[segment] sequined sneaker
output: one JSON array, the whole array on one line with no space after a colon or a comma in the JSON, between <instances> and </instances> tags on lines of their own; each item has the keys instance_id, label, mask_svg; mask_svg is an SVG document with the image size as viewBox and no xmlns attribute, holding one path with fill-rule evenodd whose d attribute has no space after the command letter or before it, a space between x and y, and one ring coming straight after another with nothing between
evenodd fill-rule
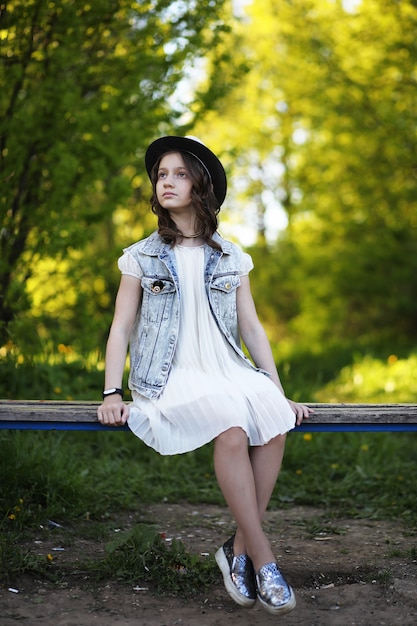
<instances>
[{"instance_id":1,"label":"sequined sneaker","mask_svg":"<svg viewBox=\"0 0 417 626\"><path fill-rule=\"evenodd\" d=\"M234 539L234 535L216 552L215 559L223 575L224 583L226 589L231 598L239 605L249 608L255 604L257 598L255 583L255 575L252 562L246 554L235 556L233 551Z\"/></svg>"},{"instance_id":2,"label":"sequined sneaker","mask_svg":"<svg viewBox=\"0 0 417 626\"><path fill-rule=\"evenodd\" d=\"M291 611L296 605L296 599L293 591L278 568L277 563L268 563L260 568L256 575L257 596L260 603L266 611L272 614L282 614Z\"/></svg>"}]
</instances>

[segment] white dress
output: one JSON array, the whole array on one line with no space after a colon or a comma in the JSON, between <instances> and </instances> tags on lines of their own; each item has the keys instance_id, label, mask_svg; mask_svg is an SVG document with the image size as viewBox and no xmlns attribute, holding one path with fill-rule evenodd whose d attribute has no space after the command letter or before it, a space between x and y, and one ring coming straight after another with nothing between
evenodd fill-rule
<instances>
[{"instance_id":1,"label":"white dress","mask_svg":"<svg viewBox=\"0 0 417 626\"><path fill-rule=\"evenodd\" d=\"M264 374L253 369L238 356L219 330L210 310L204 286L204 246L188 247L177 245L175 249L181 292L180 326L176 350L167 384L161 395L155 400L151 400L133 390L128 424L133 433L162 455L172 455L194 450L213 440L219 434L232 427L240 427L247 433L249 446L263 445L279 434L284 434L295 426L295 416L288 402L274 383ZM141 278L141 268L129 253L125 252L119 260L119 267L122 273ZM247 274L253 266L251 256L244 254L245 267L241 268L241 275Z\"/></svg>"}]
</instances>

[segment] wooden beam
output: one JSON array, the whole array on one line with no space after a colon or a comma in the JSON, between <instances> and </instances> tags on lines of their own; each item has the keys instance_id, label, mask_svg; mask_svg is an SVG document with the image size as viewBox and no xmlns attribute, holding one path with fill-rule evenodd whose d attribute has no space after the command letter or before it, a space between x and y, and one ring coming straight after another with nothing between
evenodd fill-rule
<instances>
[{"instance_id":1,"label":"wooden beam","mask_svg":"<svg viewBox=\"0 0 417 626\"><path fill-rule=\"evenodd\" d=\"M304 421L302 426L296 428L294 432L381 431L417 431L417 404L328 404L308 403L314 410L312 416ZM128 430L127 426L121 428L105 427L98 422L96 413L99 402L35 400L0 400L0 429L61 430Z\"/></svg>"}]
</instances>

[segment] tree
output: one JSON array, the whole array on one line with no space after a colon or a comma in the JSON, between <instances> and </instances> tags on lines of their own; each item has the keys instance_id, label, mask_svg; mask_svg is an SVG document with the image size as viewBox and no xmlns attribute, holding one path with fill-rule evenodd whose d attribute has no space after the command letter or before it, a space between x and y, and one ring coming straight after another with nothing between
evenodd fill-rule
<instances>
[{"instance_id":1,"label":"tree","mask_svg":"<svg viewBox=\"0 0 417 626\"><path fill-rule=\"evenodd\" d=\"M247 7L247 18L240 23L234 54L240 64L243 57L251 68L234 91L214 106L204 121L217 129L217 146L226 145L233 158L232 166L236 189L245 180L243 199L251 203L253 186L257 185L258 210L265 212L271 191L287 213L288 226L257 270L263 290L256 293L260 306L270 313L275 308L280 329L285 319L288 331L312 341L408 341L417 339L417 257L412 251L417 248L416 197L416 114L417 6L410 0L400 3L378 0L356 3L355 8L347 11L346 3L327 0L282 1L256 0ZM271 306L271 295L264 286L273 283L275 307Z\"/></svg>"},{"instance_id":2,"label":"tree","mask_svg":"<svg viewBox=\"0 0 417 626\"><path fill-rule=\"evenodd\" d=\"M43 262L52 279L61 261L67 264L65 274L70 277L71 269L78 268L76 279L82 275L81 267L92 263L98 272L108 264L108 249L114 242L114 233L120 222L128 226L132 218L121 218L122 206L133 196L139 217L142 196L145 192L142 158L144 147L158 133L173 128L177 115L168 102L192 59L214 45L226 28L220 18L223 0L211 0L203 6L194 2L160 0L135 2L127 0L93 0L87 3L70 0L46 2L42 0L12 0L1 3L0 135L1 181L0 204L0 343L8 339L12 322L30 306L26 284L39 264ZM87 288L89 278L84 274L84 282L75 289L75 302L79 298L80 310L94 293ZM143 217L142 232L150 226ZM71 306L64 298L61 306Z\"/></svg>"}]
</instances>

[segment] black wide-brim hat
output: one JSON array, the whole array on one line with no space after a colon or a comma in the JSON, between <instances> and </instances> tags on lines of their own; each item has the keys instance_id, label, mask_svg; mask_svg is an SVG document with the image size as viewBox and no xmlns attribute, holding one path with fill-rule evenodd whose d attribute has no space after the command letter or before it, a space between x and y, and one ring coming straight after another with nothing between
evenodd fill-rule
<instances>
[{"instance_id":1,"label":"black wide-brim hat","mask_svg":"<svg viewBox=\"0 0 417 626\"><path fill-rule=\"evenodd\" d=\"M212 183L214 193L221 206L226 196L227 182L225 171L222 164L215 154L196 138L190 137L166 136L156 140L148 146L145 156L145 163L148 174L151 179L151 170L159 158L164 154L168 152L178 151L188 153L195 157L203 166L209 175Z\"/></svg>"}]
</instances>

